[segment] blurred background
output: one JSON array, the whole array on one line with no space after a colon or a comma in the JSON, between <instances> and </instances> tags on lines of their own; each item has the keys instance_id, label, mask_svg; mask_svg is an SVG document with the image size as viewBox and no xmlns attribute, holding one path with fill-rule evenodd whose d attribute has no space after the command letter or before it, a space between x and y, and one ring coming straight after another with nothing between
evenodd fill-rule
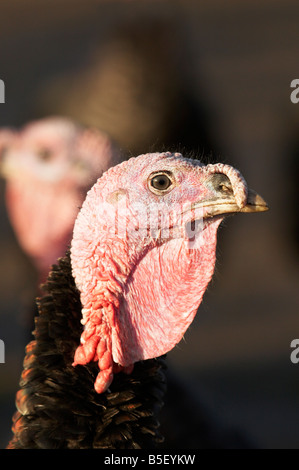
<instances>
[{"instance_id":1,"label":"blurred background","mask_svg":"<svg viewBox=\"0 0 299 470\"><path fill-rule=\"evenodd\" d=\"M299 448L299 365L290 361L290 342L299 336L299 215L297 199L299 160L299 106L290 102L291 81L299 76L299 4L296 0L206 1L177 0L167 1L33 0L0 0L0 77L5 83L5 104L0 104L0 126L21 126L30 120L54 114L72 117L83 124L97 126L106 131L117 141L127 156L163 149L205 155L204 161L220 161L234 165L243 173L249 185L266 199L272 210L264 214L241 215L228 219L220 230L216 271L197 316L181 343L168 356L168 363L182 381L205 406L227 426L234 426L248 437L253 446L264 448ZM11 418L28 335L26 314L31 307L36 287L36 272L20 248L11 227L5 207L5 183L0 181L0 196L0 337L5 343L5 363L0 365L0 448L5 447L10 436Z\"/></svg>"}]
</instances>

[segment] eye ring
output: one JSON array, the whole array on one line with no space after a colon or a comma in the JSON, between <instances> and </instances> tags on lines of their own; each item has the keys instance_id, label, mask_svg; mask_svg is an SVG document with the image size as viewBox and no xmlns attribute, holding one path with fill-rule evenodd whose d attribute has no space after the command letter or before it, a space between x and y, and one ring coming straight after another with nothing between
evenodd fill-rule
<instances>
[{"instance_id":1,"label":"eye ring","mask_svg":"<svg viewBox=\"0 0 299 470\"><path fill-rule=\"evenodd\" d=\"M166 172L161 171L163 172L158 172L151 175L150 174L149 181L149 188L152 192L156 193L161 194L165 193L171 190L173 185L173 181L171 177L170 178L171 173L164 171Z\"/></svg>"}]
</instances>

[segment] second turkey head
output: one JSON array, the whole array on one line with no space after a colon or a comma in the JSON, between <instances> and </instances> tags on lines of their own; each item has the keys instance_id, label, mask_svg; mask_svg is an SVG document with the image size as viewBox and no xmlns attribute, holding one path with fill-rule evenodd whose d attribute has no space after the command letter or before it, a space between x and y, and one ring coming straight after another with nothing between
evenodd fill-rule
<instances>
[{"instance_id":1,"label":"second turkey head","mask_svg":"<svg viewBox=\"0 0 299 470\"><path fill-rule=\"evenodd\" d=\"M0 133L0 153L2 147L1 174L6 180L6 200L9 217L21 247L32 260L39 274L39 281L44 282L52 264L56 262L58 257L63 256L71 240L74 222L88 190L102 174L105 170L121 161L121 153L107 135L96 129L86 128L66 118L53 116L28 123L21 130L3 129Z\"/></svg>"}]
</instances>

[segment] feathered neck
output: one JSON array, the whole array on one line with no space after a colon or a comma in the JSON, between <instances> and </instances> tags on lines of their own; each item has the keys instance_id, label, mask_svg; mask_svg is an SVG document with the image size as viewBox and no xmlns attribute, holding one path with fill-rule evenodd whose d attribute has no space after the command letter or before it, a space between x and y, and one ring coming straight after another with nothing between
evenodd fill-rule
<instances>
[{"instance_id":1,"label":"feathered neck","mask_svg":"<svg viewBox=\"0 0 299 470\"><path fill-rule=\"evenodd\" d=\"M99 395L94 388L94 382L99 371L95 363L76 367L72 366L73 358L82 332L80 295L72 277L69 254L64 258L60 259L58 265L54 266L43 289L45 293L38 301L39 314L35 320L34 340L27 346L23 372L20 382L21 388L17 394L17 411L14 417L13 431L14 436L8 448L112 448L154 448L162 439L158 429L158 418L166 388L163 370L164 362L162 358L139 362L130 376L122 373L117 374L108 392Z\"/></svg>"}]
</instances>

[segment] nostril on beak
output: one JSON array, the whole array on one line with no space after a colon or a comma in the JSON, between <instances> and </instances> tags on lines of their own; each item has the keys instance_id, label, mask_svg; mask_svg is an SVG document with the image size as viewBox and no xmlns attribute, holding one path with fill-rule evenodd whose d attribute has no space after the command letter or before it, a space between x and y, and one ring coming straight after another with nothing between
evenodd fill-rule
<instances>
[{"instance_id":1,"label":"nostril on beak","mask_svg":"<svg viewBox=\"0 0 299 470\"><path fill-rule=\"evenodd\" d=\"M246 205L247 197L247 185L243 177L239 171L232 167L225 164L220 163L212 165L206 165L205 170L210 174L211 178L215 175L216 179L213 181L217 182L217 178L219 178L218 181L224 180L227 187L232 189L230 195L219 192L218 195L222 194L222 197L234 197L235 201L237 205L240 209Z\"/></svg>"},{"instance_id":2,"label":"nostril on beak","mask_svg":"<svg viewBox=\"0 0 299 470\"><path fill-rule=\"evenodd\" d=\"M229 194L233 195L233 190L231 184L229 184L223 183L219 185L219 190L226 195L230 195Z\"/></svg>"},{"instance_id":3,"label":"nostril on beak","mask_svg":"<svg viewBox=\"0 0 299 470\"><path fill-rule=\"evenodd\" d=\"M213 190L220 194L220 195L224 197L233 196L234 194L232 185L230 179L225 175L220 173L212 175L210 182L213 188Z\"/></svg>"}]
</instances>

